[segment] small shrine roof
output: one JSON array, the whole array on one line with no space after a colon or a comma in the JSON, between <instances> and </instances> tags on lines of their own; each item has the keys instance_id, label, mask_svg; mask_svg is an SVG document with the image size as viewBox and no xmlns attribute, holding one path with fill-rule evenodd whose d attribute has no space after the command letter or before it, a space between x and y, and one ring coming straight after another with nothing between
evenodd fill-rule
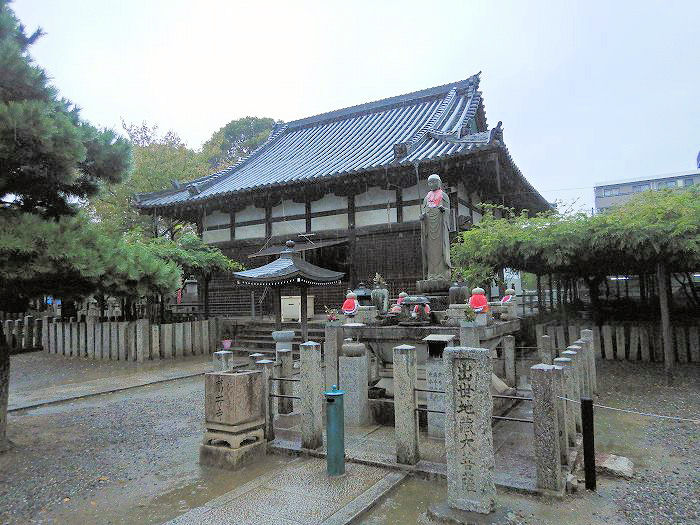
<instances>
[{"instance_id":1,"label":"small shrine roof","mask_svg":"<svg viewBox=\"0 0 700 525\"><path fill-rule=\"evenodd\" d=\"M294 255L294 242L288 241L288 249L281 254L279 258L265 265L253 269L237 272L233 272L234 280L239 284L267 286L279 286L296 283L317 286L337 284L342 280L344 273L326 269L307 262Z\"/></svg>"}]
</instances>

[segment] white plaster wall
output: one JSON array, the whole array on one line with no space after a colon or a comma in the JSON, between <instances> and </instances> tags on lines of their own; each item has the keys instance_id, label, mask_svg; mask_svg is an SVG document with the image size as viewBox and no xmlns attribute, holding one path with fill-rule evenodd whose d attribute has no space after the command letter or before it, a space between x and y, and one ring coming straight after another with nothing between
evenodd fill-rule
<instances>
[{"instance_id":1,"label":"white plaster wall","mask_svg":"<svg viewBox=\"0 0 700 525\"><path fill-rule=\"evenodd\" d=\"M247 221L265 219L265 210L262 208L257 208L251 205L236 213L235 214L235 222L238 223Z\"/></svg>"},{"instance_id":2,"label":"white plaster wall","mask_svg":"<svg viewBox=\"0 0 700 525\"><path fill-rule=\"evenodd\" d=\"M285 200L279 205L272 208L272 217L281 217L293 215L305 215L305 203L297 203L293 201L289 200Z\"/></svg>"},{"instance_id":3,"label":"white plaster wall","mask_svg":"<svg viewBox=\"0 0 700 525\"><path fill-rule=\"evenodd\" d=\"M397 221L396 208L390 208L389 210L385 209L366 211L356 212L355 217L355 223L357 227L380 224L385 224L389 222L395 223Z\"/></svg>"},{"instance_id":4,"label":"white plaster wall","mask_svg":"<svg viewBox=\"0 0 700 525\"><path fill-rule=\"evenodd\" d=\"M477 224L481 220L482 216L482 214L476 211L474 211L473 214L473 224Z\"/></svg>"},{"instance_id":5,"label":"white plaster wall","mask_svg":"<svg viewBox=\"0 0 700 525\"><path fill-rule=\"evenodd\" d=\"M403 189L402 194L402 200L405 201L420 199L422 200L428 192L427 179L421 179L419 186L414 185L410 187Z\"/></svg>"},{"instance_id":6,"label":"white plaster wall","mask_svg":"<svg viewBox=\"0 0 700 525\"><path fill-rule=\"evenodd\" d=\"M343 196L337 196L333 194L328 194L321 199L311 202L311 213L336 210L347 210L347 197Z\"/></svg>"},{"instance_id":7,"label":"white plaster wall","mask_svg":"<svg viewBox=\"0 0 700 525\"><path fill-rule=\"evenodd\" d=\"M295 237L300 233L305 233L306 227L306 222L304 219L295 220L279 222L272 222L272 236L283 235L292 235Z\"/></svg>"},{"instance_id":8,"label":"white plaster wall","mask_svg":"<svg viewBox=\"0 0 700 525\"><path fill-rule=\"evenodd\" d=\"M202 235L202 239L204 243L213 243L231 241L231 231L230 227L225 229L206 231L204 231Z\"/></svg>"},{"instance_id":9,"label":"white plaster wall","mask_svg":"<svg viewBox=\"0 0 700 525\"><path fill-rule=\"evenodd\" d=\"M211 213L204 216L204 227L216 226L230 223L230 216L228 213L224 213L219 210L216 210Z\"/></svg>"},{"instance_id":10,"label":"white plaster wall","mask_svg":"<svg viewBox=\"0 0 700 525\"><path fill-rule=\"evenodd\" d=\"M265 224L255 224L257 225L239 226L235 227L235 239L242 239L261 238L265 237Z\"/></svg>"},{"instance_id":11,"label":"white plaster wall","mask_svg":"<svg viewBox=\"0 0 700 525\"><path fill-rule=\"evenodd\" d=\"M417 220L419 220L420 214L420 205L412 205L408 206L403 206L403 221L406 222Z\"/></svg>"},{"instance_id":12,"label":"white plaster wall","mask_svg":"<svg viewBox=\"0 0 700 525\"><path fill-rule=\"evenodd\" d=\"M321 217L311 217L311 228L312 232L337 229L347 229L349 225L347 212L346 214L338 214Z\"/></svg>"},{"instance_id":13,"label":"white plaster wall","mask_svg":"<svg viewBox=\"0 0 700 525\"><path fill-rule=\"evenodd\" d=\"M379 204L394 203L395 201L396 193L394 189L385 190L378 187L371 187L369 190L361 194L355 196L355 207Z\"/></svg>"},{"instance_id":14,"label":"white plaster wall","mask_svg":"<svg viewBox=\"0 0 700 525\"><path fill-rule=\"evenodd\" d=\"M458 206L458 213L459 215L470 216L470 210L468 207L461 203L459 203Z\"/></svg>"}]
</instances>

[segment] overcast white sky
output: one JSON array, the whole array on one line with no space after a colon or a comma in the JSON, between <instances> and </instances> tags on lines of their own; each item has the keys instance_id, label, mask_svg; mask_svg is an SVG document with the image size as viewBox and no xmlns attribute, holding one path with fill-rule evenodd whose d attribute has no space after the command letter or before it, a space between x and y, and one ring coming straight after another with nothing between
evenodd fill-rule
<instances>
[{"instance_id":1,"label":"overcast white sky","mask_svg":"<svg viewBox=\"0 0 700 525\"><path fill-rule=\"evenodd\" d=\"M48 33L31 51L37 62L47 70L62 94L83 107L83 116L97 126L120 128L120 119L158 123L163 130L172 129L195 148L231 119L251 115L290 120L466 78L480 70L489 126L503 120L506 145L524 174L547 199L577 200L581 206L592 206L592 187L595 182L694 169L700 143L700 1L632 2L477 2L395 1L258 2L155 0L14 0L13 9L30 30L40 26Z\"/></svg>"}]
</instances>

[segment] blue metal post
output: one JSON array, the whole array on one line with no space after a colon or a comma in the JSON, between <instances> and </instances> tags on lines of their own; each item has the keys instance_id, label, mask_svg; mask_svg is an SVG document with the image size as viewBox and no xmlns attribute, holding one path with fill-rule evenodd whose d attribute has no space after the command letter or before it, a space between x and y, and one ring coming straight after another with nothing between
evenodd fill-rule
<instances>
[{"instance_id":1,"label":"blue metal post","mask_svg":"<svg viewBox=\"0 0 700 525\"><path fill-rule=\"evenodd\" d=\"M344 391L337 389L337 385L333 385L331 391L325 392L326 408L326 418L327 448L326 452L327 464L327 472L329 476L339 476L345 474L344 453L345 455L344 440L344 414L343 401Z\"/></svg>"}]
</instances>

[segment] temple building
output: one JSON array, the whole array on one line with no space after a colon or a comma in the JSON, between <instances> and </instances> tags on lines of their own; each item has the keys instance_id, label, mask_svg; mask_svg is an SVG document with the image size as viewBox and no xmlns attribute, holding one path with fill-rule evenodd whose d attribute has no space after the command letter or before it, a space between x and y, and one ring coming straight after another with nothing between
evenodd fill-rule
<instances>
[{"instance_id":1,"label":"temple building","mask_svg":"<svg viewBox=\"0 0 700 525\"><path fill-rule=\"evenodd\" d=\"M491 202L539 213L549 205L520 172L504 143L501 124L488 128L478 74L465 80L277 125L262 146L231 167L162 192L136 195L136 205L144 214L195 222L204 240L251 269L271 261L284 250L286 240L295 240L295 248L307 262L345 274L345 281L337 285L310 289L316 312L342 304L345 290L363 281L369 285L376 272L386 279L392 298L402 291L415 292L416 281L425 278L421 254L420 214L429 174L438 173L449 198L449 235L480 221L480 202ZM222 315L250 315L252 296L258 312L270 313L269 293L239 287L230 274L213 278L209 291L210 313Z\"/></svg>"}]
</instances>

